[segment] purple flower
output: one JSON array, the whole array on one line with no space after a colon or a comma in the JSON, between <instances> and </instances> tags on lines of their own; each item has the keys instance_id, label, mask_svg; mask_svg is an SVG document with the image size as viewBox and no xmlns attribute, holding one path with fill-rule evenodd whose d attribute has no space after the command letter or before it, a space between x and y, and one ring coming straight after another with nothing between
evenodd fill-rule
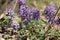
<instances>
[{"instance_id":1,"label":"purple flower","mask_svg":"<svg viewBox=\"0 0 60 40\"><path fill-rule=\"evenodd\" d=\"M11 25L13 28L14 29L19 29L20 27L19 23L15 20L13 20L11 24Z\"/></svg>"},{"instance_id":2,"label":"purple flower","mask_svg":"<svg viewBox=\"0 0 60 40\"><path fill-rule=\"evenodd\" d=\"M26 0L19 0L19 4L21 5L26 3Z\"/></svg>"},{"instance_id":3,"label":"purple flower","mask_svg":"<svg viewBox=\"0 0 60 40\"><path fill-rule=\"evenodd\" d=\"M31 9L29 11L29 19L32 20L33 20L33 13Z\"/></svg>"},{"instance_id":4,"label":"purple flower","mask_svg":"<svg viewBox=\"0 0 60 40\"><path fill-rule=\"evenodd\" d=\"M21 17L24 22L25 26L26 25L28 24L28 20L30 20L30 9L24 5L21 5L20 12L21 13L19 13Z\"/></svg>"},{"instance_id":5,"label":"purple flower","mask_svg":"<svg viewBox=\"0 0 60 40\"><path fill-rule=\"evenodd\" d=\"M54 16L56 11L57 11L58 7L56 7L56 5L51 2L49 6L46 7L44 11L45 13L45 15L48 20L48 22L54 21L53 20Z\"/></svg>"},{"instance_id":6,"label":"purple flower","mask_svg":"<svg viewBox=\"0 0 60 40\"><path fill-rule=\"evenodd\" d=\"M19 12L19 14L24 21L25 17L26 19L30 19L29 16L30 12L30 8L29 8L25 5L21 5Z\"/></svg>"},{"instance_id":7,"label":"purple flower","mask_svg":"<svg viewBox=\"0 0 60 40\"><path fill-rule=\"evenodd\" d=\"M26 0L19 0L19 9L21 5L25 5L26 4Z\"/></svg>"},{"instance_id":8,"label":"purple flower","mask_svg":"<svg viewBox=\"0 0 60 40\"><path fill-rule=\"evenodd\" d=\"M24 19L23 21L25 25L28 25L29 21L28 19Z\"/></svg>"},{"instance_id":9,"label":"purple flower","mask_svg":"<svg viewBox=\"0 0 60 40\"><path fill-rule=\"evenodd\" d=\"M40 13L39 9L35 8L37 9L32 10L28 7L25 5L25 0L24 1L22 0L19 1L23 3L21 5L20 3L19 11L19 15L26 26L30 20L34 19L35 20L39 20L40 18Z\"/></svg>"},{"instance_id":10,"label":"purple flower","mask_svg":"<svg viewBox=\"0 0 60 40\"><path fill-rule=\"evenodd\" d=\"M50 2L49 6L51 7L56 5L52 2Z\"/></svg>"},{"instance_id":11,"label":"purple flower","mask_svg":"<svg viewBox=\"0 0 60 40\"><path fill-rule=\"evenodd\" d=\"M58 17L55 21L56 24L59 25L60 25L60 17Z\"/></svg>"},{"instance_id":12,"label":"purple flower","mask_svg":"<svg viewBox=\"0 0 60 40\"><path fill-rule=\"evenodd\" d=\"M21 18L22 22L23 20L25 25L25 22L27 26L28 22L31 18L30 19L31 14L30 16L31 11L32 10L25 5L21 5L20 7L19 14Z\"/></svg>"},{"instance_id":13,"label":"purple flower","mask_svg":"<svg viewBox=\"0 0 60 40\"><path fill-rule=\"evenodd\" d=\"M32 10L33 16L33 20L39 20L40 18L40 10L38 8L34 8L36 9Z\"/></svg>"},{"instance_id":14,"label":"purple flower","mask_svg":"<svg viewBox=\"0 0 60 40\"><path fill-rule=\"evenodd\" d=\"M6 16L8 16L8 18L12 18L14 16L14 12L11 8L7 8L6 11Z\"/></svg>"},{"instance_id":15,"label":"purple flower","mask_svg":"<svg viewBox=\"0 0 60 40\"><path fill-rule=\"evenodd\" d=\"M26 16L24 15L28 13L26 13L27 11L27 7L25 5L21 5L19 12L20 16Z\"/></svg>"}]
</instances>

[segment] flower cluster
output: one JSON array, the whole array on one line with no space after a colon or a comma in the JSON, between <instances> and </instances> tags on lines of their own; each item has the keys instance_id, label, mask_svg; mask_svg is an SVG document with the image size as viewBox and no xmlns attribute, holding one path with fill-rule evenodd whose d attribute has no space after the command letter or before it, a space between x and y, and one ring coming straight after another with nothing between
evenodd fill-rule
<instances>
[{"instance_id":1,"label":"flower cluster","mask_svg":"<svg viewBox=\"0 0 60 40\"><path fill-rule=\"evenodd\" d=\"M14 15L14 11L10 8L6 8L6 16L8 16L8 18L12 18Z\"/></svg>"},{"instance_id":2,"label":"flower cluster","mask_svg":"<svg viewBox=\"0 0 60 40\"><path fill-rule=\"evenodd\" d=\"M32 10L33 16L33 20L39 20L40 18L40 12L38 8L34 8L36 9Z\"/></svg>"},{"instance_id":3,"label":"flower cluster","mask_svg":"<svg viewBox=\"0 0 60 40\"><path fill-rule=\"evenodd\" d=\"M28 7L25 6L27 5L22 5L20 6L19 15L20 15L22 20L25 21L29 21L30 19L29 20L29 15L30 11ZM25 23L25 22L24 21L24 23Z\"/></svg>"},{"instance_id":4,"label":"flower cluster","mask_svg":"<svg viewBox=\"0 0 60 40\"><path fill-rule=\"evenodd\" d=\"M27 0L19 0L19 9L21 5L25 5L26 1Z\"/></svg>"},{"instance_id":5,"label":"flower cluster","mask_svg":"<svg viewBox=\"0 0 60 40\"><path fill-rule=\"evenodd\" d=\"M45 8L45 11L46 17L49 21L49 22L53 21L53 20L55 14L58 9L57 5L56 7L55 5L52 1L50 4L50 5Z\"/></svg>"},{"instance_id":6,"label":"flower cluster","mask_svg":"<svg viewBox=\"0 0 60 40\"><path fill-rule=\"evenodd\" d=\"M21 0L23 1L19 0L23 3L21 4L20 2L19 9L19 16L20 14L22 21L23 19L24 24L26 24L27 25L30 20L39 20L40 18L40 12L38 8L33 9L33 10L25 5L25 1Z\"/></svg>"},{"instance_id":7,"label":"flower cluster","mask_svg":"<svg viewBox=\"0 0 60 40\"><path fill-rule=\"evenodd\" d=\"M20 27L19 23L15 20L13 20L11 24L12 28L15 29L19 29Z\"/></svg>"}]
</instances>

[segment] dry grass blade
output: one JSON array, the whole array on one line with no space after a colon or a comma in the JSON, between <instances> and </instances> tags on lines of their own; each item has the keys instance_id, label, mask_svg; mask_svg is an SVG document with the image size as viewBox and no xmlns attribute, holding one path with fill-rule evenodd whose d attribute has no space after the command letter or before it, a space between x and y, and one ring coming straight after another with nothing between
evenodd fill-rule
<instances>
[{"instance_id":1,"label":"dry grass blade","mask_svg":"<svg viewBox=\"0 0 60 40\"><path fill-rule=\"evenodd\" d=\"M0 19L2 19L3 18L5 14L3 14L5 13L1 14Z\"/></svg>"}]
</instances>

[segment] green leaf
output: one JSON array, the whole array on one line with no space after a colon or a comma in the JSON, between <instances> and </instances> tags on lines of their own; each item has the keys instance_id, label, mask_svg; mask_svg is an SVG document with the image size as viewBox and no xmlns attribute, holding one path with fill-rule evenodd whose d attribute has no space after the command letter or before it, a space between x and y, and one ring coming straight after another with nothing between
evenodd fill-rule
<instances>
[{"instance_id":1,"label":"green leaf","mask_svg":"<svg viewBox=\"0 0 60 40\"><path fill-rule=\"evenodd\" d=\"M40 31L37 29L35 31L38 35Z\"/></svg>"},{"instance_id":2,"label":"green leaf","mask_svg":"<svg viewBox=\"0 0 60 40\"><path fill-rule=\"evenodd\" d=\"M44 30L39 32L41 33L39 34L44 35L45 31Z\"/></svg>"}]
</instances>

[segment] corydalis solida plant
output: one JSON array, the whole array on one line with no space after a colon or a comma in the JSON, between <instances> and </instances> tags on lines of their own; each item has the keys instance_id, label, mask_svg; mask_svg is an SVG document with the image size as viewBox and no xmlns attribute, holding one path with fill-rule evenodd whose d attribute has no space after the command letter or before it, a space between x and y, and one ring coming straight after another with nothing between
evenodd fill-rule
<instances>
[{"instance_id":1,"label":"corydalis solida plant","mask_svg":"<svg viewBox=\"0 0 60 40\"><path fill-rule=\"evenodd\" d=\"M50 5L45 8L45 13L46 17L48 20L48 22L52 22L54 20L54 16L56 13L58 9L58 7L52 2L51 1Z\"/></svg>"},{"instance_id":2,"label":"corydalis solida plant","mask_svg":"<svg viewBox=\"0 0 60 40\"><path fill-rule=\"evenodd\" d=\"M30 16L29 14L30 14L30 8L29 8L25 5L25 0L24 1L23 0L20 0L21 3L19 3L19 14L25 25L27 25L30 19L29 15ZM22 3L22 4L21 4Z\"/></svg>"},{"instance_id":3,"label":"corydalis solida plant","mask_svg":"<svg viewBox=\"0 0 60 40\"><path fill-rule=\"evenodd\" d=\"M33 20L39 20L40 18L40 10L37 8L36 8L32 10L33 16Z\"/></svg>"},{"instance_id":4,"label":"corydalis solida plant","mask_svg":"<svg viewBox=\"0 0 60 40\"><path fill-rule=\"evenodd\" d=\"M19 8L19 16L20 14L22 21L23 19L24 24L26 24L27 25L30 20L39 20L40 18L40 12L38 8L33 9L33 10L28 7L25 5L25 1L21 1L21 0L19 1L23 3L21 4L20 2L19 5L20 3Z\"/></svg>"},{"instance_id":5,"label":"corydalis solida plant","mask_svg":"<svg viewBox=\"0 0 60 40\"><path fill-rule=\"evenodd\" d=\"M25 5L21 5L20 8L19 15L20 15L22 20L23 20L24 23L28 22L29 19L30 21L29 15L30 11L28 7Z\"/></svg>"},{"instance_id":6,"label":"corydalis solida plant","mask_svg":"<svg viewBox=\"0 0 60 40\"><path fill-rule=\"evenodd\" d=\"M15 20L13 20L11 24L12 28L15 29L19 29L20 27L19 23Z\"/></svg>"},{"instance_id":7,"label":"corydalis solida plant","mask_svg":"<svg viewBox=\"0 0 60 40\"><path fill-rule=\"evenodd\" d=\"M26 0L19 0L19 9L21 5L25 5L26 4Z\"/></svg>"},{"instance_id":8,"label":"corydalis solida plant","mask_svg":"<svg viewBox=\"0 0 60 40\"><path fill-rule=\"evenodd\" d=\"M14 15L14 10L13 10L10 8L6 8L6 15L8 18L12 18Z\"/></svg>"}]
</instances>

